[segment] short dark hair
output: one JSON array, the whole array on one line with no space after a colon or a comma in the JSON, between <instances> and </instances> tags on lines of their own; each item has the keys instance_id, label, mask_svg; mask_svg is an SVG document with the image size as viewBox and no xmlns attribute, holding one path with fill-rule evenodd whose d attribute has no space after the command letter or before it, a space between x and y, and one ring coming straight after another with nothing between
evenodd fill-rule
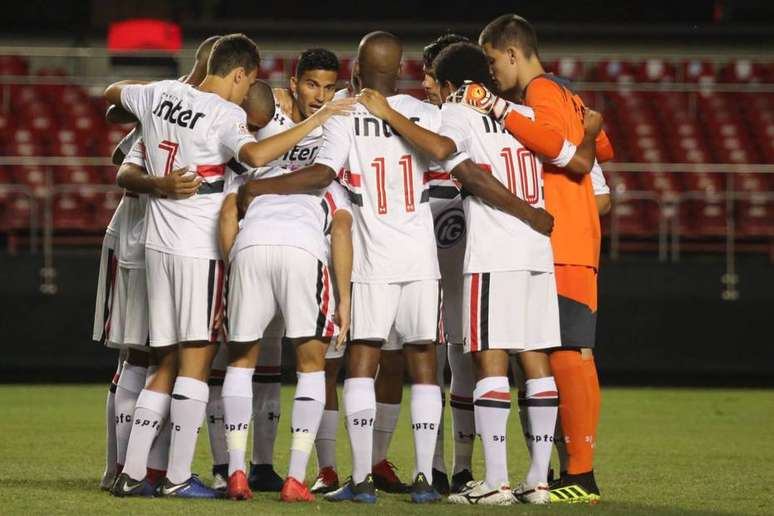
<instances>
[{"instance_id":1,"label":"short dark hair","mask_svg":"<svg viewBox=\"0 0 774 516\"><path fill-rule=\"evenodd\" d=\"M433 64L436 58L441 51L450 45L461 42L470 42L469 38L455 33L448 33L440 36L423 48L423 63L426 70L429 70L433 68Z\"/></svg>"},{"instance_id":2,"label":"short dark hair","mask_svg":"<svg viewBox=\"0 0 774 516\"><path fill-rule=\"evenodd\" d=\"M312 48L304 51L301 55L297 64L295 76L299 79L306 71L313 70L320 70L333 71L338 73L340 68L339 61L336 55L329 50L322 48Z\"/></svg>"},{"instance_id":3,"label":"short dark hair","mask_svg":"<svg viewBox=\"0 0 774 516\"><path fill-rule=\"evenodd\" d=\"M442 50L434 61L436 80L442 84L448 81L455 87L460 87L466 80L483 84L488 88L493 89L488 60L480 47L470 42L459 42L451 45Z\"/></svg>"},{"instance_id":4,"label":"short dark hair","mask_svg":"<svg viewBox=\"0 0 774 516\"><path fill-rule=\"evenodd\" d=\"M538 54L537 39L536 34L534 29L528 21L522 17L514 14L507 14L499 17L488 24L482 31L479 37L479 44L482 46L487 43L499 50L503 50L509 46L515 46L519 48L527 58Z\"/></svg>"},{"instance_id":5,"label":"short dark hair","mask_svg":"<svg viewBox=\"0 0 774 516\"><path fill-rule=\"evenodd\" d=\"M243 67L247 73L250 73L258 68L260 61L260 57L258 49L255 43L249 38L243 34L229 34L218 39L213 46L207 65L207 74L224 77L236 68Z\"/></svg>"}]
</instances>

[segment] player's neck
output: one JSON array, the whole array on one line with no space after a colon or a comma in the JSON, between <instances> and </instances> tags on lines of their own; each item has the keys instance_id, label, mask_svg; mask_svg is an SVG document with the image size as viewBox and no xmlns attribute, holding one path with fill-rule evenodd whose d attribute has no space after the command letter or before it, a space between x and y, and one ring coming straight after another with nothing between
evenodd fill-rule
<instances>
[{"instance_id":1,"label":"player's neck","mask_svg":"<svg viewBox=\"0 0 774 516\"><path fill-rule=\"evenodd\" d=\"M301 123L306 118L301 111L298 102L294 98L293 104L293 108L290 114L291 120L296 124Z\"/></svg>"},{"instance_id":2,"label":"player's neck","mask_svg":"<svg viewBox=\"0 0 774 516\"><path fill-rule=\"evenodd\" d=\"M367 88L372 89L387 97L397 94L397 84L395 78L378 78L363 78L361 88Z\"/></svg>"},{"instance_id":3,"label":"player's neck","mask_svg":"<svg viewBox=\"0 0 774 516\"><path fill-rule=\"evenodd\" d=\"M225 100L229 101L231 93L231 85L222 78L215 75L207 75L202 82L198 85L198 89L203 92L213 93L219 96Z\"/></svg>"},{"instance_id":4,"label":"player's neck","mask_svg":"<svg viewBox=\"0 0 774 516\"><path fill-rule=\"evenodd\" d=\"M534 58L523 64L522 68L519 72L519 77L518 81L519 89L522 90L535 78L545 74L545 71L538 58Z\"/></svg>"}]
</instances>

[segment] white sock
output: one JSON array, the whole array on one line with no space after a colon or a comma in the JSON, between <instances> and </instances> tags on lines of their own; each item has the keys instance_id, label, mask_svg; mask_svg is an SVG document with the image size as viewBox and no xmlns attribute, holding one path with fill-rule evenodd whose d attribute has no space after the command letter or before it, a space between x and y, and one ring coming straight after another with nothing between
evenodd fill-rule
<instances>
[{"instance_id":1,"label":"white sock","mask_svg":"<svg viewBox=\"0 0 774 516\"><path fill-rule=\"evenodd\" d=\"M144 389L147 371L145 367L132 365L125 362L119 379L115 395L115 429L117 452L117 463L122 466L124 464L129 437L132 429L133 415L138 395Z\"/></svg>"},{"instance_id":2,"label":"white sock","mask_svg":"<svg viewBox=\"0 0 774 516\"><path fill-rule=\"evenodd\" d=\"M116 431L115 402L115 392L117 388L117 379L114 375L114 378L110 385L106 401L105 409L106 423L106 443L105 470L103 474L103 478L110 478L116 475L117 469L117 454Z\"/></svg>"},{"instance_id":3,"label":"white sock","mask_svg":"<svg viewBox=\"0 0 774 516\"><path fill-rule=\"evenodd\" d=\"M315 441L319 469L330 467L336 470L336 442L338 426L339 410L324 410Z\"/></svg>"},{"instance_id":4,"label":"white sock","mask_svg":"<svg viewBox=\"0 0 774 516\"><path fill-rule=\"evenodd\" d=\"M280 384L278 380L267 383L253 381L252 387L253 391L253 421L254 425L253 436L252 464L273 464L273 458L274 446L281 412L280 395Z\"/></svg>"},{"instance_id":5,"label":"white sock","mask_svg":"<svg viewBox=\"0 0 774 516\"><path fill-rule=\"evenodd\" d=\"M472 359L471 355L465 353L462 344L449 344L448 349L448 358L452 374L450 389L450 407L451 407L454 443L454 462L453 473L456 474L463 470L473 471L471 463L476 433L473 402L474 381Z\"/></svg>"},{"instance_id":6,"label":"white sock","mask_svg":"<svg viewBox=\"0 0 774 516\"><path fill-rule=\"evenodd\" d=\"M395 404L381 403L377 402L375 419L373 427L373 458L374 464L378 464L386 459L390 443L396 427L400 412L401 404Z\"/></svg>"},{"instance_id":7,"label":"white sock","mask_svg":"<svg viewBox=\"0 0 774 516\"><path fill-rule=\"evenodd\" d=\"M501 484L508 483L506 434L507 436L507 422L510 410L511 400L508 378L504 377L488 377L477 382L474 394L474 406L476 425L477 430L481 437L484 453L487 485L493 489L499 488Z\"/></svg>"},{"instance_id":8,"label":"white sock","mask_svg":"<svg viewBox=\"0 0 774 516\"><path fill-rule=\"evenodd\" d=\"M415 457L415 468L412 479L420 472L425 475L428 483L432 483L432 472L433 458L442 408L440 387L438 385L416 384L411 387L411 419L414 437Z\"/></svg>"},{"instance_id":9,"label":"white sock","mask_svg":"<svg viewBox=\"0 0 774 516\"><path fill-rule=\"evenodd\" d=\"M135 480L141 480L145 478L148 461L149 452L153 443L165 422L170 411L170 398L168 394L143 389L138 396L134 412L134 424L131 431L127 447L126 458L123 470L131 478Z\"/></svg>"},{"instance_id":10,"label":"white sock","mask_svg":"<svg viewBox=\"0 0 774 516\"><path fill-rule=\"evenodd\" d=\"M249 425L252 414L252 384L253 368L241 368L228 366L222 388L222 395L224 411L224 426L228 452L229 476L236 471L246 472L245 457Z\"/></svg>"},{"instance_id":11,"label":"white sock","mask_svg":"<svg viewBox=\"0 0 774 516\"><path fill-rule=\"evenodd\" d=\"M150 450L147 461L147 468L162 471L166 471L167 465L169 461L169 452L171 437L171 425L165 420L162 425L161 429L153 443Z\"/></svg>"},{"instance_id":12,"label":"white sock","mask_svg":"<svg viewBox=\"0 0 774 516\"><path fill-rule=\"evenodd\" d=\"M291 419L291 430L292 438L289 463L288 477L293 477L303 484L309 458L319 428L325 405L325 371L319 371L310 373L298 373L298 379Z\"/></svg>"},{"instance_id":13,"label":"white sock","mask_svg":"<svg viewBox=\"0 0 774 516\"><path fill-rule=\"evenodd\" d=\"M372 467L373 437L374 420L376 416L376 406L374 384L374 378L347 378L344 383L343 396L347 428L350 440L352 459L352 479L355 484L362 482L371 471Z\"/></svg>"},{"instance_id":14,"label":"white sock","mask_svg":"<svg viewBox=\"0 0 774 516\"><path fill-rule=\"evenodd\" d=\"M209 393L208 385L202 381L188 377L178 376L174 385L170 407L170 420L172 428L167 475L167 479L174 484L179 484L188 480L192 475L191 469L199 431L204 419Z\"/></svg>"},{"instance_id":15,"label":"white sock","mask_svg":"<svg viewBox=\"0 0 774 516\"><path fill-rule=\"evenodd\" d=\"M228 446L227 448L224 413L224 404L222 396L222 378L217 381L209 380L209 398L206 410L206 419L208 427L208 432L213 465L224 465L229 463Z\"/></svg>"},{"instance_id":16,"label":"white sock","mask_svg":"<svg viewBox=\"0 0 774 516\"><path fill-rule=\"evenodd\" d=\"M553 376L536 379L526 380L526 390L525 409L528 414L532 461L526 479L527 485L534 485L539 482L546 483L549 469L558 409L558 392Z\"/></svg>"}]
</instances>

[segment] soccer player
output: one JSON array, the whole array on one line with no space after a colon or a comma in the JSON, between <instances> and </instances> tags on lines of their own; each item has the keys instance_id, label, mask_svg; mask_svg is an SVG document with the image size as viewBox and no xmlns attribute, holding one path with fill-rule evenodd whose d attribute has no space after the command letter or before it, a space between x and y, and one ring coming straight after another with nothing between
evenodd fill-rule
<instances>
[{"instance_id":1,"label":"soccer player","mask_svg":"<svg viewBox=\"0 0 774 516\"><path fill-rule=\"evenodd\" d=\"M248 182L240 192L242 205L254 196L266 193L290 193L320 188L330 184L346 164L348 171L343 176L352 197L355 220L351 344L349 349L348 374L344 388L344 402L353 458L352 479L341 488L325 496L331 501L346 500L374 503L376 499L372 477L373 427L376 409L374 381L381 348L393 326L403 346L412 383L412 425L414 432L416 467L411 497L414 502L437 501L440 497L432 487L432 460L441 408L440 390L436 383L434 343L437 339L439 310L439 276L431 216L423 183L426 162L388 127L359 106L352 117L331 119L324 129L323 144L314 165L282 177ZM440 114L437 109L408 96L395 94L402 52L400 41L389 33L375 32L367 35L360 42L355 74L359 84L381 90L397 108L432 128L438 128Z\"/></svg>"},{"instance_id":2,"label":"soccer player","mask_svg":"<svg viewBox=\"0 0 774 516\"><path fill-rule=\"evenodd\" d=\"M434 218L443 296L444 326L448 346L439 346L438 350L447 353L451 371L450 404L452 415L452 431L454 442L454 460L451 486L439 484L446 478L443 456L442 428L439 429L439 438L434 460L434 485L441 493L458 492L473 478L471 461L475 436L472 397L475 382L470 354L464 353L462 341L462 269L465 245L465 225L462 199L458 186L447 171L435 170L427 173L431 208ZM429 102L440 107L445 99L441 97L440 85L436 77L434 62L440 51L453 44L470 40L457 34L444 34L429 44L423 50L424 87ZM443 387L442 367L439 367L439 384ZM439 355L439 364L446 362L446 356Z\"/></svg>"},{"instance_id":3,"label":"soccer player","mask_svg":"<svg viewBox=\"0 0 774 516\"><path fill-rule=\"evenodd\" d=\"M203 484L190 471L198 430L202 422L208 397L207 379L214 352L222 305L223 271L216 240L217 218L222 201L226 165L233 157L252 167L262 166L285 152L338 109L335 105L290 130L258 143L247 129L245 113L239 106L256 76L259 58L255 44L243 35L235 34L220 38L212 49L205 78L197 88L175 81L162 81L146 85L128 82L115 83L106 89L105 96L110 103L120 105L140 120L146 145L148 172L155 177L169 174L176 166L185 165L201 180L196 196L189 199L150 199L146 219L146 268L150 305L150 344L159 351L160 367L138 398L135 420L139 409L148 425L134 427L129 441L137 440L137 463L130 468L130 459L112 490L129 494L143 484L147 452L162 421L169 415L173 431L166 477L157 492L163 496L214 498L219 494Z\"/></svg>"},{"instance_id":4,"label":"soccer player","mask_svg":"<svg viewBox=\"0 0 774 516\"><path fill-rule=\"evenodd\" d=\"M599 218L590 175L579 176L560 167L547 166L545 172L546 207L556 216L556 227L552 236L562 332L562 349L551 354L551 363L561 395L560 417L569 456L567 474L562 477L551 494L554 501L597 502L600 498L593 471L593 452L600 405L599 384L592 353L595 337L597 301L597 273L599 262L600 236ZM481 90L479 99L468 98L471 103L489 111L493 118L531 150L550 159L559 155L567 141L578 143L583 135L583 104L580 98L569 89L566 82L545 73L539 58L535 31L527 21L513 14L507 14L496 19L484 28L478 39L489 59L491 72L500 90L517 90L522 93L525 104L534 108L535 117L533 121L508 108L508 103ZM605 133L600 132L596 147L596 158L601 162L612 158L613 152Z\"/></svg>"}]
</instances>

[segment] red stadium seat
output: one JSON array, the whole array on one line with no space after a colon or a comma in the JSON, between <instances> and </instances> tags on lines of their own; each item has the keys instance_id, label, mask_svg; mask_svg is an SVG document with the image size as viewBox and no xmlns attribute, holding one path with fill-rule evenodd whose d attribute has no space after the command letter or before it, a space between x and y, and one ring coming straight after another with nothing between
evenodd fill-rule
<instances>
[{"instance_id":1,"label":"red stadium seat","mask_svg":"<svg viewBox=\"0 0 774 516\"><path fill-rule=\"evenodd\" d=\"M0 75L10 75L23 76L28 74L28 66L27 62L23 57L3 55L0 58Z\"/></svg>"},{"instance_id":2,"label":"red stadium seat","mask_svg":"<svg viewBox=\"0 0 774 516\"><path fill-rule=\"evenodd\" d=\"M54 199L52 208L53 212L53 220L54 228L59 230L66 229L83 229L94 217L94 211L93 207L83 201L79 196L71 194L61 194Z\"/></svg>"},{"instance_id":3,"label":"red stadium seat","mask_svg":"<svg viewBox=\"0 0 774 516\"><path fill-rule=\"evenodd\" d=\"M636 80L642 82L670 82L675 80L676 72L674 65L658 58L651 58L643 61L633 67Z\"/></svg>"}]
</instances>

